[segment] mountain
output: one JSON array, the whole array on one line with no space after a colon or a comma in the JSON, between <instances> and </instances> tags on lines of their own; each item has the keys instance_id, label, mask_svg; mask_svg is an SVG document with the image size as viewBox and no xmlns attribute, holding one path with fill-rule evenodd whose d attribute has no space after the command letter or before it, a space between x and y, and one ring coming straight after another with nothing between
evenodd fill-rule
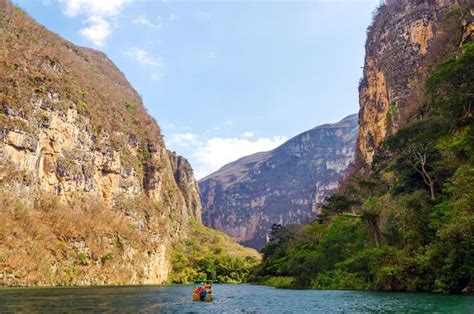
<instances>
[{"instance_id":1,"label":"mountain","mask_svg":"<svg viewBox=\"0 0 474 314\"><path fill-rule=\"evenodd\" d=\"M216 172L199 181L199 185L203 209L202 218L204 224L222 231L243 245L260 248L266 243L269 230L273 224L287 224L308 222L315 218L319 212L319 204L328 196L337 190L339 182L344 176L354 158L357 133L357 115L351 115L337 123L320 126L296 136L272 151L259 153L242 158L223 167Z\"/></svg>"},{"instance_id":2,"label":"mountain","mask_svg":"<svg viewBox=\"0 0 474 314\"><path fill-rule=\"evenodd\" d=\"M197 185L191 167L187 160L166 149L159 127L143 106L142 100L117 67L101 52L77 46L44 28L7 0L0 0L0 201L0 285L48 285L157 284L167 282L174 246L193 235L191 224L200 224L201 208Z\"/></svg>"}]
</instances>

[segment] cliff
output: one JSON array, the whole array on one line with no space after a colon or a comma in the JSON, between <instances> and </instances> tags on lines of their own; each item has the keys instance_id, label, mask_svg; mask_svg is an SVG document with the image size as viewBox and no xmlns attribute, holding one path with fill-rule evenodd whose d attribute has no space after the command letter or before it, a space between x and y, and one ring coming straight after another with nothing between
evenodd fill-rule
<instances>
[{"instance_id":1,"label":"cliff","mask_svg":"<svg viewBox=\"0 0 474 314\"><path fill-rule=\"evenodd\" d=\"M460 42L472 36L472 15L469 11L469 1L443 0L390 0L378 8L374 16L374 20L368 31L364 72L359 88L359 96L360 104L359 121L360 129L357 144L358 158L362 165L370 165L373 160L374 154L380 142L388 135L395 132L406 124L419 109L423 88L422 84L433 68L438 62L458 49Z\"/></svg>"},{"instance_id":2,"label":"cliff","mask_svg":"<svg viewBox=\"0 0 474 314\"><path fill-rule=\"evenodd\" d=\"M170 248L174 242L187 238L189 220L200 220L200 204L198 190L191 167L185 159L170 152L165 147L158 125L147 113L137 92L130 86L125 77L102 52L76 46L37 24L21 10L5 0L0 0L0 196L0 284L11 285L116 284L157 284L166 281L170 267Z\"/></svg>"},{"instance_id":3,"label":"cliff","mask_svg":"<svg viewBox=\"0 0 474 314\"><path fill-rule=\"evenodd\" d=\"M227 165L199 182L200 191L203 208L202 217L204 224L222 231L244 245L256 248L262 247L266 242L269 231L273 224L287 224L308 222L315 218L319 212L319 204L328 196L337 190L339 182L344 176L354 157L354 150L357 133L357 115L352 115L337 123L320 126L296 136L272 151L259 153L245 157Z\"/></svg>"}]
</instances>

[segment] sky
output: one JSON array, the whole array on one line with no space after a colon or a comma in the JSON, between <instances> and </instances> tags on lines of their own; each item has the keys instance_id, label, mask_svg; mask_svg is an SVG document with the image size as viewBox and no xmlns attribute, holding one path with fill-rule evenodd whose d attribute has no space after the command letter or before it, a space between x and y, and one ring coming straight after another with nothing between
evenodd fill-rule
<instances>
[{"instance_id":1,"label":"sky","mask_svg":"<svg viewBox=\"0 0 474 314\"><path fill-rule=\"evenodd\" d=\"M366 30L372 19L371 14L380 0L240 1L107 0L13 0L40 23L76 44L104 51L120 69L142 97L149 112L159 123L168 148L186 157L191 162L198 180L215 171L227 163L256 152L271 150L295 135L325 123L332 123L358 111L358 83L362 73Z\"/></svg>"}]
</instances>

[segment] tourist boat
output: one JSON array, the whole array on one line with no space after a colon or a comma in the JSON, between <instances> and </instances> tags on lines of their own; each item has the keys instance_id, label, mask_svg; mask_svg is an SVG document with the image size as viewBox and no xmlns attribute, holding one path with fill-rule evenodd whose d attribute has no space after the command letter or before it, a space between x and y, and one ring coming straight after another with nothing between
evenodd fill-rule
<instances>
[{"instance_id":1,"label":"tourist boat","mask_svg":"<svg viewBox=\"0 0 474 314\"><path fill-rule=\"evenodd\" d=\"M212 301L213 298L212 293L212 280L194 280L193 299L193 301L203 301L208 302Z\"/></svg>"}]
</instances>

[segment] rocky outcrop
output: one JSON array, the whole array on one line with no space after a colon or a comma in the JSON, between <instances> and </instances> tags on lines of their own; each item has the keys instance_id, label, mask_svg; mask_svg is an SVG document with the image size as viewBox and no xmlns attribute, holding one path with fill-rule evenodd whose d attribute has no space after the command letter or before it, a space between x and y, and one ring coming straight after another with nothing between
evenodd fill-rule
<instances>
[{"instance_id":1,"label":"rocky outcrop","mask_svg":"<svg viewBox=\"0 0 474 314\"><path fill-rule=\"evenodd\" d=\"M73 45L37 24L22 11L5 0L0 0L0 176L2 229L0 227L0 277L3 284L11 285L90 284L157 284L165 281L170 267L168 249L173 242L187 237L187 225L191 218L199 221L201 216L198 188L188 161L166 149L157 124L146 112L139 95L129 84L124 76L103 53ZM18 260L30 256L29 263L18 264Z\"/></svg>"},{"instance_id":2,"label":"rocky outcrop","mask_svg":"<svg viewBox=\"0 0 474 314\"><path fill-rule=\"evenodd\" d=\"M358 155L363 164L370 165L377 147L384 137L400 128L408 121L415 110L420 104L420 97L423 90L422 85L433 66L457 49L466 30L464 37L472 35L467 33L472 26L468 0L421 0L417 1L407 0L388 0L385 4L381 5L375 14L374 20L368 31L364 72L359 89L360 106L359 119L360 130L357 145ZM465 24L464 29L461 22Z\"/></svg>"},{"instance_id":3,"label":"rocky outcrop","mask_svg":"<svg viewBox=\"0 0 474 314\"><path fill-rule=\"evenodd\" d=\"M204 224L222 231L244 245L260 249L266 242L272 224L305 223L315 218L319 213L319 204L328 196L336 191L354 157L355 145L357 134L357 115L352 115L337 123L320 126L294 137L273 151L259 153L245 157L227 165L199 182L203 210L202 215Z\"/></svg>"},{"instance_id":4,"label":"rocky outcrop","mask_svg":"<svg viewBox=\"0 0 474 314\"><path fill-rule=\"evenodd\" d=\"M178 155L174 152L170 152L170 156L171 164L176 182L177 182L181 192L184 197L186 203L186 207L190 210L189 214L193 217L199 222L201 222L201 201L199 196L199 192L198 185L195 179L193 170L187 159L183 157Z\"/></svg>"}]
</instances>

